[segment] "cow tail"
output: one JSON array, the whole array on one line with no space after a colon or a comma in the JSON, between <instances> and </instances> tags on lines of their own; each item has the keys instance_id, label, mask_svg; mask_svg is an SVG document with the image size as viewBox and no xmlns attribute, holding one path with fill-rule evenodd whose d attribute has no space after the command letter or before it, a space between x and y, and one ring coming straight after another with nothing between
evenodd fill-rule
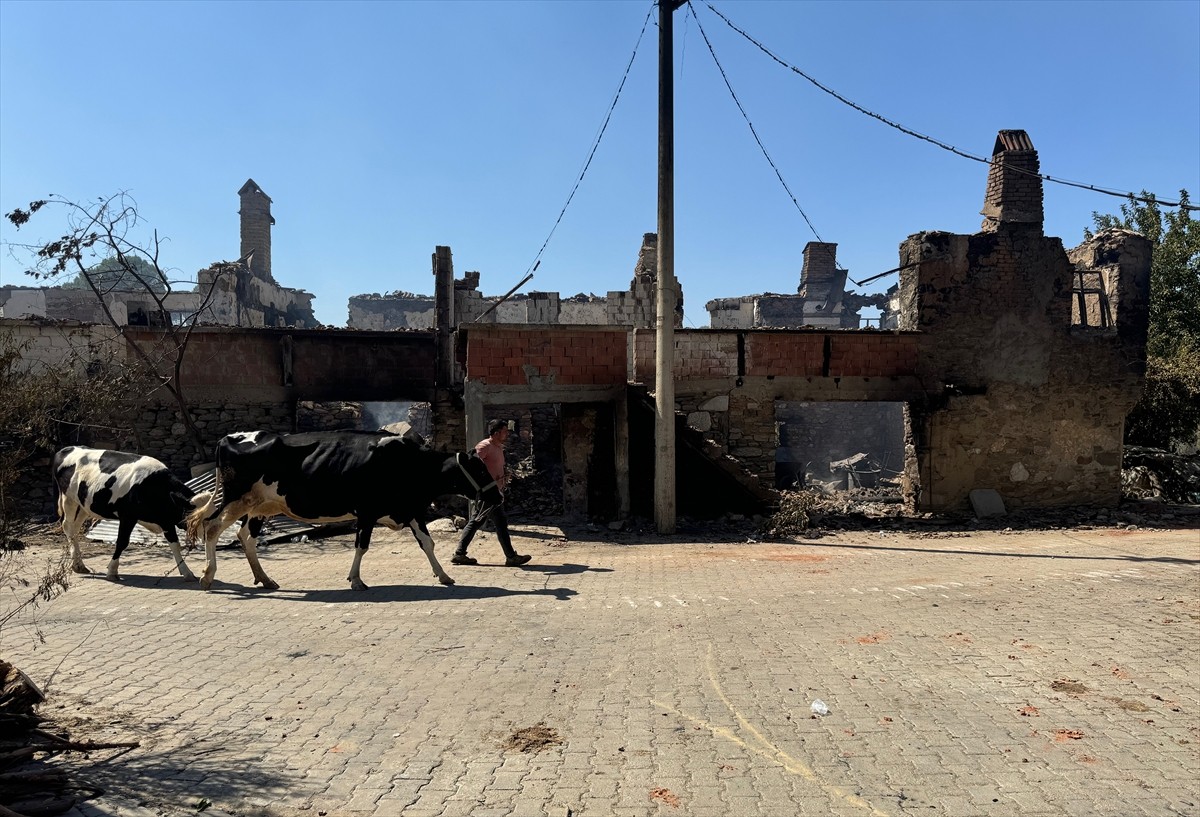
<instances>
[{"instance_id":1,"label":"cow tail","mask_svg":"<svg viewBox=\"0 0 1200 817\"><path fill-rule=\"evenodd\" d=\"M209 517L216 513L216 491L196 494L191 500L193 508L192 512L188 514L186 521L186 528L187 536L193 541L201 541L204 530L204 524Z\"/></svg>"}]
</instances>

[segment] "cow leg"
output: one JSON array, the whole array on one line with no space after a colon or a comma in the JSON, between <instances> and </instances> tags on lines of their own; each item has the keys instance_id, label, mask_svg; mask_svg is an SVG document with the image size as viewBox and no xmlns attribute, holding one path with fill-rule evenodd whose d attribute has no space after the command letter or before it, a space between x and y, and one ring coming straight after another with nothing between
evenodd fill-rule
<instances>
[{"instance_id":1,"label":"cow leg","mask_svg":"<svg viewBox=\"0 0 1200 817\"><path fill-rule=\"evenodd\" d=\"M375 520L366 520L359 518L357 524L356 534L355 553L348 579L353 590L367 590L368 586L360 579L360 568L363 557L369 548L370 540Z\"/></svg>"},{"instance_id":2,"label":"cow leg","mask_svg":"<svg viewBox=\"0 0 1200 817\"><path fill-rule=\"evenodd\" d=\"M454 585L454 581L442 568L434 553L434 542L428 531L424 521L418 519L410 520L409 525L421 548L427 557L435 575L442 585Z\"/></svg>"},{"instance_id":3,"label":"cow leg","mask_svg":"<svg viewBox=\"0 0 1200 817\"><path fill-rule=\"evenodd\" d=\"M255 579L255 584L262 584L264 589L271 590L279 589L279 585L267 576L260 563L257 554L256 544L263 525L263 519L256 517L243 521L238 536L241 542L247 559Z\"/></svg>"},{"instance_id":4,"label":"cow leg","mask_svg":"<svg viewBox=\"0 0 1200 817\"><path fill-rule=\"evenodd\" d=\"M106 569L106 578L111 581L119 581L119 558L128 545L132 532L137 520L129 518L120 518L118 525L118 533L112 558Z\"/></svg>"},{"instance_id":5,"label":"cow leg","mask_svg":"<svg viewBox=\"0 0 1200 817\"><path fill-rule=\"evenodd\" d=\"M195 582L197 579L184 560L180 547L178 536L174 528L168 525L163 528L163 535L167 540L169 545L178 570L182 578L187 582Z\"/></svg>"},{"instance_id":6,"label":"cow leg","mask_svg":"<svg viewBox=\"0 0 1200 817\"><path fill-rule=\"evenodd\" d=\"M65 502L63 528L72 552L71 569L78 574L88 574L92 572L83 561L79 542L85 517L85 512L80 504L73 502Z\"/></svg>"},{"instance_id":7,"label":"cow leg","mask_svg":"<svg viewBox=\"0 0 1200 817\"><path fill-rule=\"evenodd\" d=\"M216 567L216 545L221 529L215 520L203 523L202 529L205 543L206 567L200 579L200 588L205 591L210 590L215 577Z\"/></svg>"}]
</instances>

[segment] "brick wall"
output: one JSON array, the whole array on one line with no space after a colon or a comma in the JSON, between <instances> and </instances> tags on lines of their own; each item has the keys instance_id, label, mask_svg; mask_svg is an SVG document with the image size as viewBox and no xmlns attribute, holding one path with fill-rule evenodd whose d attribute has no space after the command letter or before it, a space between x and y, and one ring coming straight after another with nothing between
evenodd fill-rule
<instances>
[{"instance_id":1,"label":"brick wall","mask_svg":"<svg viewBox=\"0 0 1200 817\"><path fill-rule=\"evenodd\" d=\"M911 375L916 371L918 352L918 335L889 332L826 332L818 330L771 330L749 331L677 330L674 335L675 347L674 373L678 380L747 376L752 377L885 377ZM655 333L650 330L638 330L634 337L635 380L650 384L655 378ZM738 336L743 338L744 368L739 371Z\"/></svg>"},{"instance_id":2,"label":"brick wall","mask_svg":"<svg viewBox=\"0 0 1200 817\"><path fill-rule=\"evenodd\" d=\"M531 327L496 325L470 327L466 366L466 377L490 385L560 385L625 384L627 375L626 352L626 333L624 329L575 329L555 327Z\"/></svg>"}]
</instances>

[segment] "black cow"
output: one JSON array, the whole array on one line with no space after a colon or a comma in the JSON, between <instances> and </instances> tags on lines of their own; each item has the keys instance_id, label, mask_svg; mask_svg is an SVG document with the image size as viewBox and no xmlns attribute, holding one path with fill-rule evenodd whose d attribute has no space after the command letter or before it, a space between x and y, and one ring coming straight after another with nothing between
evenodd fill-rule
<instances>
[{"instance_id":1,"label":"black cow","mask_svg":"<svg viewBox=\"0 0 1200 817\"><path fill-rule=\"evenodd\" d=\"M127 546L134 526L138 524L166 538L181 576L187 581L197 580L182 558L176 527L182 527L186 515L209 500L209 494L198 494L171 473L163 463L151 457L117 451L71 446L58 451L53 459L52 474L58 489L58 512L63 520L63 528L72 549L72 569L77 573L91 573L82 560L79 542L84 524L91 519L100 518L118 521L118 534L113 555L106 572L107 579L119 581L119 558Z\"/></svg>"},{"instance_id":2,"label":"black cow","mask_svg":"<svg viewBox=\"0 0 1200 817\"><path fill-rule=\"evenodd\" d=\"M216 540L222 531L244 515L252 520L281 513L301 521L321 523L352 519L357 521L355 556L348 579L355 590L367 589L360 577L360 563L369 546L372 530L377 523L396 529L407 525L413 532L441 584L454 584L437 561L424 516L432 499L445 494L459 494L491 505L500 502L500 494L484 463L472 455L429 451L407 438L384 432L326 431L281 435L259 431L229 435L221 439L216 448L218 505L214 498L188 516L188 533L205 542L207 561L200 587L210 590L216 571ZM257 558L255 537L244 525L240 537L256 583L273 590L279 586L265 574Z\"/></svg>"}]
</instances>

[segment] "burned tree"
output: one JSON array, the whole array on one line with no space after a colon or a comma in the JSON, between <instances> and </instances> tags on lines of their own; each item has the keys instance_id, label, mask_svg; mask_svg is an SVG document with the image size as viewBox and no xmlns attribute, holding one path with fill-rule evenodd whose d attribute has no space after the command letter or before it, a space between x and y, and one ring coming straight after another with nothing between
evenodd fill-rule
<instances>
[{"instance_id":1,"label":"burned tree","mask_svg":"<svg viewBox=\"0 0 1200 817\"><path fill-rule=\"evenodd\" d=\"M145 229L135 201L125 192L90 202L81 204L56 195L5 215L17 229L25 227L38 212L53 206L65 212L66 231L53 240L11 245L12 249L29 253L31 262L25 273L38 280L51 283L69 282L69 286L91 291L106 323L121 333L143 380L154 384L149 391L165 390L176 406L190 439L201 449L208 445L196 426L188 402L181 374L191 335L199 319L209 312L220 281L246 271L246 260L213 264L202 286L171 277L161 261L162 240L155 229L142 239ZM114 312L113 292L138 292L147 308L122 321ZM131 322L160 329L153 342L137 339L122 330ZM172 309L172 295L191 283L186 291L194 293L186 310Z\"/></svg>"}]
</instances>

